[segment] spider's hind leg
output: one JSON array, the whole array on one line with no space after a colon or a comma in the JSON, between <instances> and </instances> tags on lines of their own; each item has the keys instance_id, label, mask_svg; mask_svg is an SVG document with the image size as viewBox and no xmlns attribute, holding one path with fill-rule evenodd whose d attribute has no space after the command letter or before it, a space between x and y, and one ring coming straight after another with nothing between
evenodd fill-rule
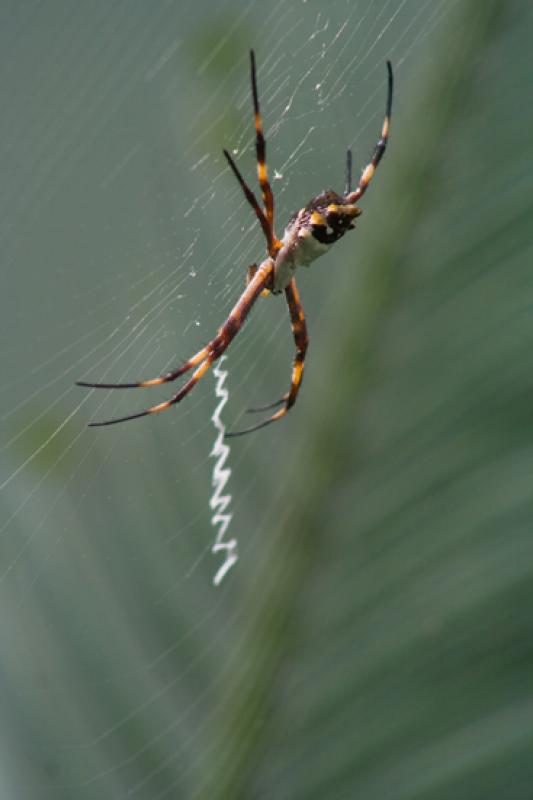
<instances>
[{"instance_id":1,"label":"spider's hind leg","mask_svg":"<svg viewBox=\"0 0 533 800\"><path fill-rule=\"evenodd\" d=\"M251 49L250 54L251 78L252 94L254 110L254 122L256 134L256 148L257 168L258 178L262 192L263 202L269 224L273 230L274 218L274 201L272 189L269 181L266 163L266 144L263 129L262 118L259 104L257 84L255 56L254 51Z\"/></svg>"},{"instance_id":2,"label":"spider's hind leg","mask_svg":"<svg viewBox=\"0 0 533 800\"><path fill-rule=\"evenodd\" d=\"M393 93L393 74L391 62L387 60L387 78L388 86L385 116L382 127L381 136L376 145L370 161L364 169L361 175L357 188L353 191L346 191L345 198L351 203L355 203L366 191L386 150L388 143ZM351 183L351 163L347 159L347 190Z\"/></svg>"}]
</instances>

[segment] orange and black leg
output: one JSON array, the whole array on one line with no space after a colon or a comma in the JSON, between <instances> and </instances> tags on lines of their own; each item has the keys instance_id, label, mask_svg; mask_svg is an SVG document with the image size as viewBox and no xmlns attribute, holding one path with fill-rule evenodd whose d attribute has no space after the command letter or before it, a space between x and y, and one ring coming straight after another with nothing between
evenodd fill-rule
<instances>
[{"instance_id":1,"label":"orange and black leg","mask_svg":"<svg viewBox=\"0 0 533 800\"><path fill-rule=\"evenodd\" d=\"M264 211L259 205L254 193L250 188L241 174L228 150L223 150L224 154L248 201L254 210L265 234L268 252L271 257L275 256L281 245L274 232L274 202L273 193L269 182L266 161L266 144L262 126L262 121L259 104L258 95L256 73L255 57L253 49L250 53L251 75L251 82L254 112L254 120L256 135L257 172L263 200Z\"/></svg>"},{"instance_id":2,"label":"orange and black leg","mask_svg":"<svg viewBox=\"0 0 533 800\"><path fill-rule=\"evenodd\" d=\"M252 93L254 109L254 120L256 135L256 150L258 179L262 191L263 201L267 219L273 230L274 220L274 202L273 193L268 178L266 162L266 144L263 129L258 97L256 73L255 55L253 50L250 51Z\"/></svg>"},{"instance_id":3,"label":"orange and black leg","mask_svg":"<svg viewBox=\"0 0 533 800\"><path fill-rule=\"evenodd\" d=\"M306 353L308 345L308 336L304 313L301 304L295 281L293 278L285 291L286 298L289 310L296 351L294 358L290 390L277 401L266 406L249 410L253 411L264 411L282 405L283 407L269 418L255 425L243 430L226 434L226 437L234 437L255 431L280 419L286 414L295 403L302 384Z\"/></svg>"},{"instance_id":4,"label":"orange and black leg","mask_svg":"<svg viewBox=\"0 0 533 800\"><path fill-rule=\"evenodd\" d=\"M224 149L223 151L228 163L239 183L247 200L252 207L261 225L267 241L267 248L269 255L274 256L278 248L274 246L275 239L271 223L268 220L263 210L259 205L254 193L250 188L239 170L228 150Z\"/></svg>"},{"instance_id":5,"label":"orange and black leg","mask_svg":"<svg viewBox=\"0 0 533 800\"><path fill-rule=\"evenodd\" d=\"M188 371L193 367L201 363L208 355L209 349L209 345L207 345L178 368L154 379L144 380L136 382L124 383L95 383L83 381L77 381L76 385L90 388L113 389L148 388L161 385L172 382Z\"/></svg>"},{"instance_id":6,"label":"orange and black leg","mask_svg":"<svg viewBox=\"0 0 533 800\"><path fill-rule=\"evenodd\" d=\"M387 60L388 84L388 92L387 97L386 112L382 128L381 136L376 145L370 162L363 171L356 190L352 192L347 190L346 197L350 203L354 203L363 195L374 175L378 165L384 155L388 141L393 92L393 75L391 62ZM347 189L351 182L351 155L349 151L347 158Z\"/></svg>"},{"instance_id":7,"label":"orange and black leg","mask_svg":"<svg viewBox=\"0 0 533 800\"><path fill-rule=\"evenodd\" d=\"M195 386L214 362L222 355L241 328L253 305L263 290L271 285L273 274L273 260L267 259L258 269L216 336L201 350L181 367L177 370L165 376L148 381L126 384L106 384L79 382L79 385L87 386L93 388L130 388L154 386L169 382L193 367L197 367L191 377L171 399L134 414L101 422L91 422L89 427L100 427L119 423L161 412L175 404L179 403Z\"/></svg>"}]
</instances>

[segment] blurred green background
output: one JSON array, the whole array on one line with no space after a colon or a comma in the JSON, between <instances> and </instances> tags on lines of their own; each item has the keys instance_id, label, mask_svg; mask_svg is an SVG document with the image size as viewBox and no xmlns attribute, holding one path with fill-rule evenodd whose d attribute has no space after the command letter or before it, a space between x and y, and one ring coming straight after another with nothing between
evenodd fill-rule
<instances>
[{"instance_id":1,"label":"blurred green background","mask_svg":"<svg viewBox=\"0 0 533 800\"><path fill-rule=\"evenodd\" d=\"M532 602L533 360L531 4L501 0L452 2L317 0L191 2L0 3L2 130L0 154L2 345L0 484L0 798L254 798L297 799L533 798L533 633ZM345 147L353 147L356 172L365 164L380 130L385 100L385 59L395 64L396 88L389 150L364 201L358 228L298 279L311 337L305 385L296 410L280 425L231 443L232 535L239 539L239 561L218 589L211 584L219 561L210 553L214 378L209 375L182 406L157 417L99 431L86 429L87 420L139 410L170 392L91 393L72 386L75 380L151 378L194 351L216 331L242 288L246 266L262 256L262 237L220 153L232 147L246 176L255 176L247 50L255 46L279 226L321 188L342 189ZM222 416L230 429L245 424L244 408L281 395L290 374L291 337L282 300L270 298L259 303L225 363L231 399Z\"/></svg>"}]
</instances>

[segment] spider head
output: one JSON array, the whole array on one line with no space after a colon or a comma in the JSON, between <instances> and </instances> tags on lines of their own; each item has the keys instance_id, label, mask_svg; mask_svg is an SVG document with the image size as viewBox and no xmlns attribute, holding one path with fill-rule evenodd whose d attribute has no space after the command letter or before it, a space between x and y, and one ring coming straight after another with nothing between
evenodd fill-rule
<instances>
[{"instance_id":1,"label":"spider head","mask_svg":"<svg viewBox=\"0 0 533 800\"><path fill-rule=\"evenodd\" d=\"M327 190L311 200L305 210L309 213L309 223L314 239L323 244L332 244L340 238L348 231L355 227L355 218L362 213L361 209L349 201L346 196L339 195L332 190Z\"/></svg>"}]
</instances>

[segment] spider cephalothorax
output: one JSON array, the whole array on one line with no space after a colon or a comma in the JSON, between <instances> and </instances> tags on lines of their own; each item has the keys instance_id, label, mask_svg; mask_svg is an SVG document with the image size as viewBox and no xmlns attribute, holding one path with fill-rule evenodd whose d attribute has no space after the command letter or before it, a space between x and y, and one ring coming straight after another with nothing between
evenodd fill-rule
<instances>
[{"instance_id":1,"label":"spider cephalothorax","mask_svg":"<svg viewBox=\"0 0 533 800\"><path fill-rule=\"evenodd\" d=\"M282 418L294 404L301 386L308 339L304 313L300 303L294 275L299 266L307 266L323 254L348 231L355 227L355 219L362 213L355 203L365 192L385 151L388 139L393 87L392 65L387 60L388 86L386 112L380 138L375 147L371 160L362 173L356 189L352 191L352 157L348 149L346 164L346 185L344 194L340 195L332 190L322 192L291 217L281 239L277 238L274 229L274 200L266 169L266 149L259 106L254 54L251 50L251 80L255 122L257 167L263 202L262 208L228 151L223 150L227 161L257 217L266 239L268 257L260 264L249 267L246 287L227 319L213 339L180 367L158 378L126 384L79 382L79 385L97 388L118 388L151 387L174 381L195 367L193 374L171 399L137 413L107 421L90 423L91 426L109 425L160 412L181 401L194 387L216 359L220 357L240 330L254 303L263 294L285 292L296 348L290 388L278 401L251 411L260 411L282 406L266 420L245 430L225 435L232 436L250 432Z\"/></svg>"}]
</instances>

